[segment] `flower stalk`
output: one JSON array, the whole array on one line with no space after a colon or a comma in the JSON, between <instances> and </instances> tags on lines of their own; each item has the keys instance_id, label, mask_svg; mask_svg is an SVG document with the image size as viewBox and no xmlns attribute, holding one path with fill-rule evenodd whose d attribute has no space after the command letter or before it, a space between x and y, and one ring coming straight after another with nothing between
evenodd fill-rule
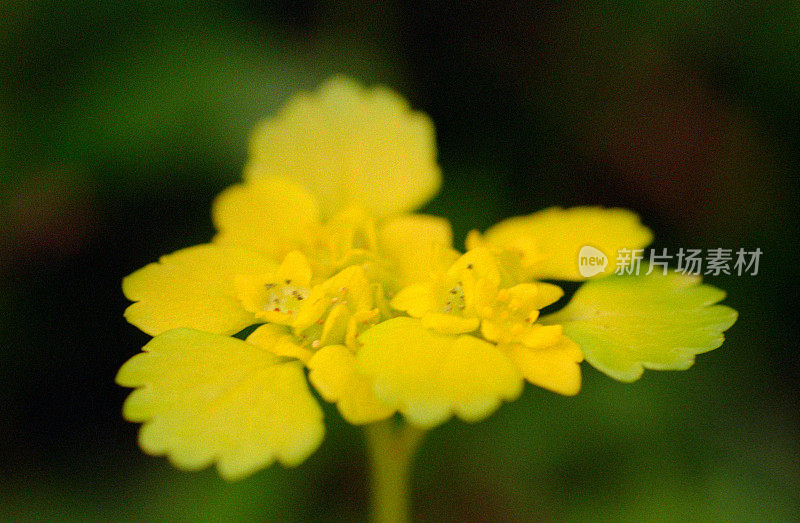
<instances>
[{"instance_id":1,"label":"flower stalk","mask_svg":"<svg viewBox=\"0 0 800 523\"><path fill-rule=\"evenodd\" d=\"M369 453L371 469L371 501L372 519L377 523L404 523L410 521L410 476L414 457L426 432L404 422L396 423L392 419L372 424L365 427L365 434Z\"/></svg>"}]
</instances>

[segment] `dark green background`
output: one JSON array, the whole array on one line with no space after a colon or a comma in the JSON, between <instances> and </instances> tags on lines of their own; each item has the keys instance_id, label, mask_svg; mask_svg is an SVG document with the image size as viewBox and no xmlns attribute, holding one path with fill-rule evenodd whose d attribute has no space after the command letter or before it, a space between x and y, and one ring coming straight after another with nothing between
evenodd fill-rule
<instances>
[{"instance_id":1,"label":"dark green background","mask_svg":"<svg viewBox=\"0 0 800 523\"><path fill-rule=\"evenodd\" d=\"M451 2L275 2L146 3L123 0L112 2L0 2L0 496L0 516L173 519L258 517L288 520L366 517L365 456L360 432L327 410L328 435L319 451L297 469L271 468L237 484L224 484L212 470L188 475L136 449L136 427L121 420L120 407L126 392L112 383L117 368L149 339L124 321L120 278L161 255L211 238L210 203L217 192L240 177L249 129L296 90L312 88L334 71L393 86L435 119L445 189L425 210L451 218L460 242L467 230L552 205L598 204L633 208L656 233L655 248L762 248L760 274L706 279L725 290L741 317L721 349L701 356L688 372L648 372L636 384L620 384L585 366L583 392L569 399L528 386L522 398L476 426L453 421L431 432L420 453L413 484L415 514L424 519L553 520L618 519L718 519L797 520L800 510L797 205L800 161L800 8L794 2L584 2L550 3Z\"/></svg>"}]
</instances>

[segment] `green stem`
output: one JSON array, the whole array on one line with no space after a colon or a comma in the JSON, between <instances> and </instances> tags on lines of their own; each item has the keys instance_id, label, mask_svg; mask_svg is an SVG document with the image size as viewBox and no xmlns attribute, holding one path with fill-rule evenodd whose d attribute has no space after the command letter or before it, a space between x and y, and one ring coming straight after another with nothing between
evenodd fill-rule
<instances>
[{"instance_id":1,"label":"green stem","mask_svg":"<svg viewBox=\"0 0 800 523\"><path fill-rule=\"evenodd\" d=\"M364 427L370 455L372 490L371 494L373 520L380 523L404 523L410 520L409 506L410 485L409 480L413 458L425 432L403 422L397 427L392 419Z\"/></svg>"}]
</instances>

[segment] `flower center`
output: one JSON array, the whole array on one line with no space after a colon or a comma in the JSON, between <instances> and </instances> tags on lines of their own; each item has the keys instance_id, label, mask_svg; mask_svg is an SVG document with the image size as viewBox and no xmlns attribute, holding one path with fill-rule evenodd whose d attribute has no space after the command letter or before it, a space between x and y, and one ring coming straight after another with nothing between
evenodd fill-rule
<instances>
[{"instance_id":1,"label":"flower center","mask_svg":"<svg viewBox=\"0 0 800 523\"><path fill-rule=\"evenodd\" d=\"M263 311L268 311L295 316L303 302L308 296L310 292L308 288L293 284L291 279L287 279L280 283L268 283L264 285L267 292L266 301L263 307Z\"/></svg>"},{"instance_id":2,"label":"flower center","mask_svg":"<svg viewBox=\"0 0 800 523\"><path fill-rule=\"evenodd\" d=\"M440 311L446 313L457 313L461 312L466 308L466 304L464 294L464 289L462 283L460 281L449 289L448 288L446 299Z\"/></svg>"}]
</instances>

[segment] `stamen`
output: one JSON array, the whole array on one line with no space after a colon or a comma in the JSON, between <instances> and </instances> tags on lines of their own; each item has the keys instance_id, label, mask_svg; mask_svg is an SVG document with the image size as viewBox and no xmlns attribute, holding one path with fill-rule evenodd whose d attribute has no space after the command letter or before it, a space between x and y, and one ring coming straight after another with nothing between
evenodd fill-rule
<instances>
[{"instance_id":1,"label":"stamen","mask_svg":"<svg viewBox=\"0 0 800 523\"><path fill-rule=\"evenodd\" d=\"M285 279L286 285L281 285L277 283L268 283L264 285L267 292L267 301L264 310L290 315L294 315L299 308L299 303L308 297L310 291L306 288L290 285L292 279Z\"/></svg>"}]
</instances>

